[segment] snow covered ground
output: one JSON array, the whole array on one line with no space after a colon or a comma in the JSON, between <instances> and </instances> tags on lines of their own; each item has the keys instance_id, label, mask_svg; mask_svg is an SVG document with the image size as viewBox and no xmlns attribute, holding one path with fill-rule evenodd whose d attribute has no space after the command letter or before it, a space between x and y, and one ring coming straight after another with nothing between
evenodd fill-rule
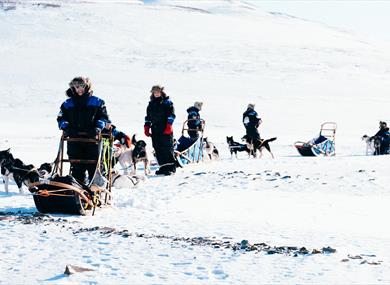
<instances>
[{"instance_id":1,"label":"snow covered ground","mask_svg":"<svg viewBox=\"0 0 390 285\"><path fill-rule=\"evenodd\" d=\"M367 39L319 24L276 13L270 14L242 1L154 1L146 5L140 1L0 1L0 116L1 126L0 149L11 147L13 154L26 162L36 164L53 160L57 149L59 133L55 120L69 80L76 75L88 75L94 83L95 94L105 100L111 117L118 127L128 133L141 132L150 88L155 83L163 84L174 102L177 112L175 134L179 134L186 108L196 101L204 101L203 115L207 122L206 133L223 154L219 161L180 169L174 177L151 178L135 189L114 189L115 206L97 211L95 216L78 217L58 215L32 217L36 211L31 195L19 195L14 184L9 195L0 192L0 283L54 283L206 284L275 283L390 284L390 231L386 226L390 203L388 157L365 157L365 147L360 138L364 133L374 134L379 120L389 120L390 56L388 43ZM261 132L263 137L277 136L278 140L271 145L276 159L248 160L243 153L236 159L231 159L225 141L226 135L234 135L237 141L242 135L241 115L249 102L254 102L263 122ZM233 242L265 243L272 246L293 246L319 249L329 246L337 250L334 254L289 255L239 251L207 245L195 245L184 239L200 237ZM337 121L337 158L301 158L291 146L297 140L308 140L316 136L323 121ZM68 276L62 274L67 263L95 270Z\"/></svg>"}]
</instances>

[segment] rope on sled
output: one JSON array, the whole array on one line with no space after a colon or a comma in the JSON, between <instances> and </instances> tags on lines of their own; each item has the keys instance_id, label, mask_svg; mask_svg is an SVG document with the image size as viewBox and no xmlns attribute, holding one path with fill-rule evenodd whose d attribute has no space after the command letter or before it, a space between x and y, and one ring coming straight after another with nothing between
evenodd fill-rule
<instances>
[{"instance_id":1,"label":"rope on sled","mask_svg":"<svg viewBox=\"0 0 390 285\"><path fill-rule=\"evenodd\" d=\"M32 195L38 195L45 196L43 195L52 196L71 196L73 195L59 194L51 194L52 191L53 193L62 191L67 190L72 190L76 192L89 206L94 207L93 201L86 196L83 191L76 187L71 185L59 182L53 181L47 181L43 184L53 185L51 186L61 187L65 189L49 190L41 190L34 194ZM42 184L42 182L37 182L29 185L29 189L30 189L37 186ZM41 191L47 191L45 192L41 192L41 194L38 193Z\"/></svg>"}]
</instances>

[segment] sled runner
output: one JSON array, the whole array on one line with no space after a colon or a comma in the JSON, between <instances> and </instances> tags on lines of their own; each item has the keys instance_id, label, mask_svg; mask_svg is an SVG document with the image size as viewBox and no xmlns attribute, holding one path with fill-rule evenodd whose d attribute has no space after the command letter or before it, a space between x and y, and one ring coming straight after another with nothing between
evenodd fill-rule
<instances>
[{"instance_id":1,"label":"sled runner","mask_svg":"<svg viewBox=\"0 0 390 285\"><path fill-rule=\"evenodd\" d=\"M92 210L94 215L95 208L100 205L109 204L111 200L112 160L112 151L113 137L111 133L102 133L96 138L86 138L81 132L78 137L67 137L63 134L60 141L57 157L54 163L53 170L49 178L29 185L29 190L33 195L34 201L38 211L42 213L57 213L85 215L88 210ZM64 159L64 145L65 141L72 142L80 142L94 144L98 144L99 155L97 160L75 159ZM96 169L93 178L86 185L76 179L70 175L70 166L66 175L65 163L80 164L96 164Z\"/></svg>"},{"instance_id":2,"label":"sled runner","mask_svg":"<svg viewBox=\"0 0 390 285\"><path fill-rule=\"evenodd\" d=\"M181 137L177 141L175 147L175 156L178 163L182 167L187 164L192 163L198 163L203 161L204 157L203 149L204 147L203 132L204 132L205 122L203 119L200 119L201 123L201 128L197 129L191 129L187 127L189 121L198 119L187 119L183 124ZM192 138L189 136L189 132L195 132L196 130L198 133L198 138Z\"/></svg>"},{"instance_id":3,"label":"sled runner","mask_svg":"<svg viewBox=\"0 0 390 285\"><path fill-rule=\"evenodd\" d=\"M335 135L337 127L336 123L332 122L326 122L321 125L320 133L319 136L313 139L308 142L303 142L299 141L295 142L294 146L302 156L335 156Z\"/></svg>"}]
</instances>

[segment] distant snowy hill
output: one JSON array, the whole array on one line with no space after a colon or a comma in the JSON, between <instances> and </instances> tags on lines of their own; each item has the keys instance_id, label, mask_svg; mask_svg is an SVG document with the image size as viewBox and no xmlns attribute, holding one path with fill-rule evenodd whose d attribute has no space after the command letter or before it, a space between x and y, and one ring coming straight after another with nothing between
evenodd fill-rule
<instances>
[{"instance_id":1,"label":"distant snowy hill","mask_svg":"<svg viewBox=\"0 0 390 285\"><path fill-rule=\"evenodd\" d=\"M30 121L36 125L47 124L50 135L56 132L54 118L69 79L76 74L84 74L91 77L98 95L105 98L111 115L118 125L130 132L139 132L142 127L145 106L150 86L158 81L164 85L174 101L179 115L176 128L180 129L180 120L184 120L184 109L195 100L205 101L204 115L208 122L208 131L222 142L227 134L239 135L241 127L240 117L248 102L255 102L264 121L263 130L265 136L279 135L281 143L288 144L311 135L323 120L334 120L340 124L340 135L359 136L368 129L376 128L377 120L389 117L383 99L387 102L390 76L389 54L385 47L323 25L281 15L265 13L252 5L239 1L156 1L149 5L138 1L4 1L0 19L2 43L0 53L2 64L0 68L1 98L9 98L1 108L13 108L13 113L20 115L5 127L7 132L14 132L14 124L23 125L25 108L39 108L40 112L34 113ZM353 104L345 117L344 101ZM47 130L28 128L33 133L45 134ZM7 117L6 112L1 111L2 121ZM16 9L3 9L11 6Z\"/></svg>"}]
</instances>

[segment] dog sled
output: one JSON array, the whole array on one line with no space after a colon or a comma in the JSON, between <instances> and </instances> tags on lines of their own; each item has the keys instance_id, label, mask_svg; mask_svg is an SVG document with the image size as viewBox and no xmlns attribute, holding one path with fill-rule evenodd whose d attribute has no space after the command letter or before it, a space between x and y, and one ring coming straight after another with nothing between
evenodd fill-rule
<instances>
[{"instance_id":1,"label":"dog sled","mask_svg":"<svg viewBox=\"0 0 390 285\"><path fill-rule=\"evenodd\" d=\"M201 123L201 128L197 129L192 129L187 127L189 121L198 119L187 119L183 124L181 137L177 141L175 145L175 157L179 165L182 167L187 164L194 163L198 163L204 161L204 141L203 136L204 132L205 122L203 119L200 119ZM188 134L191 132L197 132L197 137L193 138Z\"/></svg>"},{"instance_id":2,"label":"dog sled","mask_svg":"<svg viewBox=\"0 0 390 285\"><path fill-rule=\"evenodd\" d=\"M337 127L336 123L332 122L326 122L321 125L320 133L319 136L313 139L308 142L297 141L294 145L295 147L302 156L335 156L335 136Z\"/></svg>"},{"instance_id":3,"label":"dog sled","mask_svg":"<svg viewBox=\"0 0 390 285\"><path fill-rule=\"evenodd\" d=\"M93 215L97 206L110 204L112 198L111 194L112 168L112 153L113 137L111 132L101 134L96 138L91 138L85 137L85 134L80 133L78 137L68 137L63 134L60 141L58 153L54 163L54 166L49 178L29 185L29 189L33 196L37 210L42 213L56 213L84 215L91 209ZM97 160L75 159L64 159L66 141L69 142L80 142L98 145L99 155ZM75 164L96 164L96 169L93 178L86 185L72 177L70 173L70 163ZM64 165L69 165L68 170Z\"/></svg>"}]
</instances>

